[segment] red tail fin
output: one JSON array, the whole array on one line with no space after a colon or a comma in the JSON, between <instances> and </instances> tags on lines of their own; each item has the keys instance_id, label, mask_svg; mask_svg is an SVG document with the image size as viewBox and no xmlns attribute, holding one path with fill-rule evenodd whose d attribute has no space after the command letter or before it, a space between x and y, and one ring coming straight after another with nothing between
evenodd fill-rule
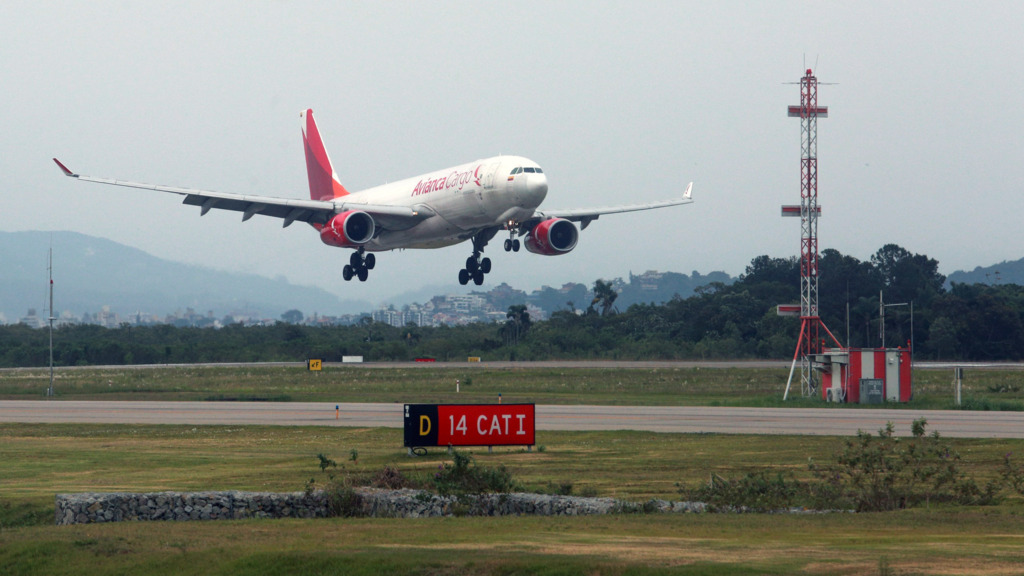
<instances>
[{"instance_id":1,"label":"red tail fin","mask_svg":"<svg viewBox=\"0 0 1024 576\"><path fill-rule=\"evenodd\" d=\"M312 110L308 108L305 112L301 113L303 138L311 200L329 200L350 194L339 181L337 176L334 172L331 162L314 120Z\"/></svg>"}]
</instances>

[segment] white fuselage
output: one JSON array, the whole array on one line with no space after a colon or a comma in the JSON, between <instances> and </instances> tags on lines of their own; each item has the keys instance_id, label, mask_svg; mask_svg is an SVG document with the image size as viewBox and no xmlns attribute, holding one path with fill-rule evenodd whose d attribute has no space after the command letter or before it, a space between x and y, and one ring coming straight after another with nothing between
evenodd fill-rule
<instances>
[{"instance_id":1,"label":"white fuselage","mask_svg":"<svg viewBox=\"0 0 1024 576\"><path fill-rule=\"evenodd\" d=\"M547 194L546 176L532 160L516 156L498 156L367 189L339 198L350 208L357 204L407 206L432 215L403 229L396 222L388 222L388 228L364 246L367 250L380 251L402 248L436 248L458 243L469 238L479 229L519 222L530 218ZM513 174L516 168L527 168L529 172L521 170Z\"/></svg>"}]
</instances>

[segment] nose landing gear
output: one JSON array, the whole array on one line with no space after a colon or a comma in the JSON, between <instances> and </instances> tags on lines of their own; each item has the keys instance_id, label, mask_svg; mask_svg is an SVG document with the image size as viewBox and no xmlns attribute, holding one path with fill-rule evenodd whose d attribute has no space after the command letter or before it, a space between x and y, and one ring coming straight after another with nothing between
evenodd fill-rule
<instances>
[{"instance_id":1,"label":"nose landing gear","mask_svg":"<svg viewBox=\"0 0 1024 576\"><path fill-rule=\"evenodd\" d=\"M503 247L506 252L518 252L521 246L520 241L515 237L519 231L519 224L515 222L508 222L505 227L509 232L509 238L504 241Z\"/></svg>"},{"instance_id":2,"label":"nose landing gear","mask_svg":"<svg viewBox=\"0 0 1024 576\"><path fill-rule=\"evenodd\" d=\"M368 277L368 272L375 267L375 255L371 253L367 255L364 248L360 247L357 251L352 253L350 257L350 263L344 266L343 271L343 279L348 282L355 276L362 282L366 281Z\"/></svg>"}]
</instances>

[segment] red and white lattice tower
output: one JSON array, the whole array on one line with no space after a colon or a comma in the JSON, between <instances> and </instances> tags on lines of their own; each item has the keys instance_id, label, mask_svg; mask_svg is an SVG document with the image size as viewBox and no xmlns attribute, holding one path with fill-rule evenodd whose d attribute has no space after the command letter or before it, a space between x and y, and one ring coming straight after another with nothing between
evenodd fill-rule
<instances>
[{"instance_id":1,"label":"red and white lattice tower","mask_svg":"<svg viewBox=\"0 0 1024 576\"><path fill-rule=\"evenodd\" d=\"M817 221L821 211L817 195L817 119L827 117L828 108L817 104L817 94L818 82L811 69L807 69L805 76L800 79L801 105L788 107L788 117L799 117L801 121L802 154L801 159L801 202L798 213L801 220L801 293L800 310L801 328L784 397L784 401L788 395L797 359L801 360L801 391L804 396L812 396L817 386L817 377L811 368L812 356L822 351L822 331L830 337L837 347L842 347L819 317L818 297L819 260L817 234ZM796 207L783 206L783 215L797 215Z\"/></svg>"}]
</instances>

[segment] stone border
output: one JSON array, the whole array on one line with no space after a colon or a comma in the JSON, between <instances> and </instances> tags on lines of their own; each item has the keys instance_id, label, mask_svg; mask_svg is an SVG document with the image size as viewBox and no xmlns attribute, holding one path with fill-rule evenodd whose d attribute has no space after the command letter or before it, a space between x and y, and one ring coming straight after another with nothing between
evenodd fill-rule
<instances>
[{"instance_id":1,"label":"stone border","mask_svg":"<svg viewBox=\"0 0 1024 576\"><path fill-rule=\"evenodd\" d=\"M229 491L225 492L89 493L56 495L55 520L57 525L127 521L182 521L257 518L319 518L330 516L328 498L322 490L307 492L275 493ZM467 496L441 496L427 491L356 489L349 513L360 516L406 518L456 516L497 516L520 515L573 516L627 512L703 512L709 510L705 504L697 502L673 502L658 500L640 504L607 498L590 498L522 493L473 495Z\"/></svg>"},{"instance_id":2,"label":"stone border","mask_svg":"<svg viewBox=\"0 0 1024 576\"><path fill-rule=\"evenodd\" d=\"M266 493L229 491L225 492L199 492L189 493L169 492L147 493L89 493L56 495L55 521L57 525L138 520L143 521L173 521L295 517L302 518L323 517L327 516L327 498L323 492Z\"/></svg>"}]
</instances>

